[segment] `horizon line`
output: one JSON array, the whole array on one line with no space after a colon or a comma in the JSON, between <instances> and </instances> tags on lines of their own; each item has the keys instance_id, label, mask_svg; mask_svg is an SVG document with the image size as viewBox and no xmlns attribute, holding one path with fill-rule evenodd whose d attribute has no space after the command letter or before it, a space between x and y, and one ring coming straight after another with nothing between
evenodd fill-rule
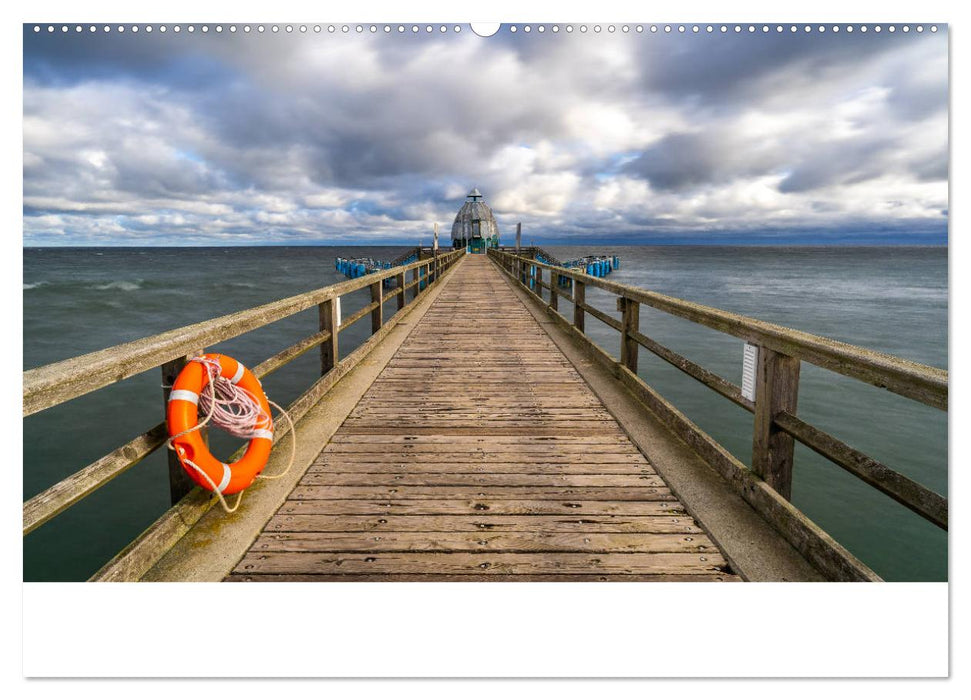
<instances>
[{"instance_id":1,"label":"horizon line","mask_svg":"<svg viewBox=\"0 0 971 700\"><path fill-rule=\"evenodd\" d=\"M606 241L602 242L584 242L566 243L542 241L538 244L553 247L595 246L600 245L626 247L765 247L808 248L857 247L922 247L949 248L949 241L937 242L842 241L832 241L823 243L783 242L758 242L726 241L699 243L675 242L623 243ZM80 243L58 244L22 244L21 249L92 248L275 248L345 247L350 248L395 247L419 247L418 243L405 243L379 242L366 244L356 243L352 244L319 242L308 243L272 243L222 244L208 243L186 244L90 244ZM522 244L522 248L536 247L536 242ZM440 246L438 250L447 251L455 250L450 246ZM511 248L515 245L504 245L503 248ZM421 242L421 247L431 247Z\"/></svg>"}]
</instances>

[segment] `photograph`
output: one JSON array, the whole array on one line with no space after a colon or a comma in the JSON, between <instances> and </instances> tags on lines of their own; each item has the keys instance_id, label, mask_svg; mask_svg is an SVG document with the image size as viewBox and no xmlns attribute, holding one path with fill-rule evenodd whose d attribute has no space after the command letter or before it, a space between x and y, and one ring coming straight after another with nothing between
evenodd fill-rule
<instances>
[{"instance_id":1,"label":"photograph","mask_svg":"<svg viewBox=\"0 0 971 700\"><path fill-rule=\"evenodd\" d=\"M946 25L770 25L508 24L496 25L212 24L23 26L23 573L24 581L677 581L947 581L948 508L948 34Z\"/></svg>"}]
</instances>

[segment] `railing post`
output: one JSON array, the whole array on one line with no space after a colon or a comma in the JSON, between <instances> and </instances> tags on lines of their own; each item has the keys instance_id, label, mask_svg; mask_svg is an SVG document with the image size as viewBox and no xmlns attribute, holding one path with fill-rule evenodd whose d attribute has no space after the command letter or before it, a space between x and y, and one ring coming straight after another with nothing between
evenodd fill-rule
<instances>
[{"instance_id":1,"label":"railing post","mask_svg":"<svg viewBox=\"0 0 971 700\"><path fill-rule=\"evenodd\" d=\"M412 269L412 301L418 297L420 289L420 278L419 267L417 266Z\"/></svg>"},{"instance_id":2,"label":"railing post","mask_svg":"<svg viewBox=\"0 0 971 700\"><path fill-rule=\"evenodd\" d=\"M439 231L437 222L434 223L433 244L433 253L434 277L429 280L430 284L432 280L437 281L440 272L438 254L438 235Z\"/></svg>"},{"instance_id":3,"label":"railing post","mask_svg":"<svg viewBox=\"0 0 971 700\"><path fill-rule=\"evenodd\" d=\"M617 300L617 310L622 312L622 320L623 328L621 336L620 357L620 362L632 372L637 374L638 354L638 344L631 334L639 330L639 302L620 296Z\"/></svg>"},{"instance_id":4,"label":"railing post","mask_svg":"<svg viewBox=\"0 0 971 700\"><path fill-rule=\"evenodd\" d=\"M759 347L754 426L752 467L754 472L785 499L790 501L794 446L794 439L775 425L774 418L781 412L796 413L800 367L800 360L774 351L763 346Z\"/></svg>"},{"instance_id":5,"label":"railing post","mask_svg":"<svg viewBox=\"0 0 971 700\"><path fill-rule=\"evenodd\" d=\"M377 303L377 307L371 311L371 330L372 334L376 333L382 327L383 319L383 296L382 283L379 281L370 285L371 299L371 303Z\"/></svg>"},{"instance_id":6,"label":"railing post","mask_svg":"<svg viewBox=\"0 0 971 700\"><path fill-rule=\"evenodd\" d=\"M399 292L396 296L397 310L401 310L405 305L405 284L406 276L404 272L403 272L396 276L397 283Z\"/></svg>"},{"instance_id":7,"label":"railing post","mask_svg":"<svg viewBox=\"0 0 971 700\"><path fill-rule=\"evenodd\" d=\"M175 506L195 485L186 472L174 450L166 450L167 458L171 504ZM190 358L203 354L203 349L198 352L181 357L165 363L161 367L163 395L163 410L167 417L167 406L171 388L180 372L186 365ZM204 442L208 445L208 428L202 428L199 432Z\"/></svg>"},{"instance_id":8,"label":"railing post","mask_svg":"<svg viewBox=\"0 0 971 700\"><path fill-rule=\"evenodd\" d=\"M574 315L573 324L576 329L582 333L584 332L584 310L582 306L585 302L585 282L574 279L574 289L573 293L574 305Z\"/></svg>"},{"instance_id":9,"label":"railing post","mask_svg":"<svg viewBox=\"0 0 971 700\"><path fill-rule=\"evenodd\" d=\"M549 306L553 311L558 311L558 295L557 291L558 281L558 276L557 272L551 269L550 272L550 295Z\"/></svg>"},{"instance_id":10,"label":"railing post","mask_svg":"<svg viewBox=\"0 0 971 700\"><path fill-rule=\"evenodd\" d=\"M321 361L321 376L325 375L337 364L339 355L338 332L339 327L338 310L339 297L324 301L318 305L320 331L330 331L330 337L320 345Z\"/></svg>"}]
</instances>

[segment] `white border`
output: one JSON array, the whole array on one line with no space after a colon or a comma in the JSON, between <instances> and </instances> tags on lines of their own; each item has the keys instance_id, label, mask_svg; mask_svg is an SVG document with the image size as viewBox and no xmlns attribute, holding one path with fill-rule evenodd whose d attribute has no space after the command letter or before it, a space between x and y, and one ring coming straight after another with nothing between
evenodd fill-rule
<instances>
[{"instance_id":1,"label":"white border","mask_svg":"<svg viewBox=\"0 0 971 700\"><path fill-rule=\"evenodd\" d=\"M23 599L23 671L29 674L192 675L302 675L316 668L341 675L626 675L646 672L663 675L791 674L809 676L840 674L935 675L946 672L946 584L728 586L643 584L577 585L332 584L325 586L76 585L22 584L8 568L8 602ZM492 21L504 17L520 21L623 21L675 22L750 21L827 22L956 20L954 6L947 2L885 3L863 7L827 0L806 4L701 2L652 5L636 1L530 5L506 0L474 4L445 2L334 5L236 2L218 9L209 4L174 0L154 8L143 4L54 2L26 7L24 15L6 23L6 94L20 96L21 21L183 21L294 19L345 21ZM14 144L5 168L7 232L20 230L20 149ZM964 65L959 28L952 27L952 124L966 112L959 76ZM8 489L7 552L20 552L18 488ZM19 425L17 379L12 372L3 376L9 427ZM952 415L963 415L965 385L960 366L953 366ZM18 240L11 242L4 278L12 286L20 280ZM8 99L5 135L18 137L19 99ZM913 697L924 692L910 684L883 685L881 695ZM960 275L955 275L951 308L965 308L966 292ZM964 339L964 321L954 314L951 358ZM65 686L27 684L30 693L64 695ZM965 246L952 232L951 253L957 271ZM952 466L967 463L964 445L952 441ZM954 133L952 182L959 180L959 135ZM267 686L236 686L232 693L266 694ZM4 442L14 455L20 447L15 428ZM960 512L952 513L952 538L964 526ZM963 560L952 568L951 581L963 581ZM962 480L958 470L952 469L952 496ZM110 692L130 696L130 687L115 684ZM929 690L937 695L955 686L934 684ZM19 372L20 359L7 357L7 366Z\"/></svg>"},{"instance_id":2,"label":"white border","mask_svg":"<svg viewBox=\"0 0 971 700\"><path fill-rule=\"evenodd\" d=\"M947 584L673 584L510 583L214 584L75 584L67 586L25 585L24 607L32 614L24 635L26 675L79 677L168 675L261 677L269 672L289 677L533 677L776 677L825 675L843 677L947 675ZM94 645L89 635L103 626L106 611L114 612L130 632L102 635ZM896 614L902 600L908 605L909 615ZM82 594L87 605L77 606L74 594Z\"/></svg>"}]
</instances>

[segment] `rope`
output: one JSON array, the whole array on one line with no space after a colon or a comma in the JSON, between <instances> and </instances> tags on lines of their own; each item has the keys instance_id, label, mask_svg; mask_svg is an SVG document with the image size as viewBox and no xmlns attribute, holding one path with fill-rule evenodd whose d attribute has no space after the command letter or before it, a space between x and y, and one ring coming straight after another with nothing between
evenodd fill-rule
<instances>
[{"instance_id":1,"label":"rope","mask_svg":"<svg viewBox=\"0 0 971 700\"><path fill-rule=\"evenodd\" d=\"M283 408L271 400L267 399L268 403L279 410L290 426L290 432L292 436L291 441L291 455L287 466L280 474L271 475L259 474L256 478L270 480L281 478L287 474L295 461L296 449L296 433L294 424L291 418Z\"/></svg>"},{"instance_id":2,"label":"rope","mask_svg":"<svg viewBox=\"0 0 971 700\"><path fill-rule=\"evenodd\" d=\"M239 492L235 505L231 509L215 483L203 469L186 457L184 448L180 446L173 447L173 441L191 432L201 429L210 422L234 436L243 439L251 439L256 436L257 426L272 424L271 417L262 408L254 395L221 376L221 367L217 359L198 357L190 360L202 364L206 370L209 380L200 393L199 405L206 413L205 418L194 426L169 438L166 442L168 448L177 451L182 463L194 468L209 484L213 493L217 496L226 513L234 513L241 503L243 492ZM278 409L289 425L292 436L290 458L287 466L281 473L273 475L260 474L255 477L269 480L281 478L287 474L295 461L296 449L296 434L295 425L285 409L268 398L267 403Z\"/></svg>"}]
</instances>

